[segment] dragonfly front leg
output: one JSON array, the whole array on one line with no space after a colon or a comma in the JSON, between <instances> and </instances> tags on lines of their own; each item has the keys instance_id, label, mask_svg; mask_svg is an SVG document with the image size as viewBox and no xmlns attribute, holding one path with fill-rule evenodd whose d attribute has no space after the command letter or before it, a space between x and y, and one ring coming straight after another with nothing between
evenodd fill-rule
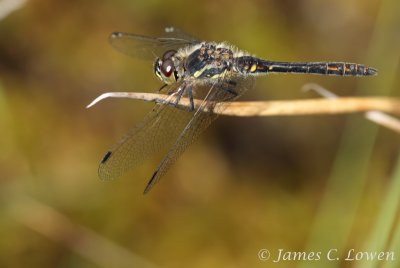
<instances>
[{"instance_id":1,"label":"dragonfly front leg","mask_svg":"<svg viewBox=\"0 0 400 268\"><path fill-rule=\"evenodd\" d=\"M168 86L169 85L165 84L163 85L159 88L158 92L161 92L164 88Z\"/></svg>"}]
</instances>

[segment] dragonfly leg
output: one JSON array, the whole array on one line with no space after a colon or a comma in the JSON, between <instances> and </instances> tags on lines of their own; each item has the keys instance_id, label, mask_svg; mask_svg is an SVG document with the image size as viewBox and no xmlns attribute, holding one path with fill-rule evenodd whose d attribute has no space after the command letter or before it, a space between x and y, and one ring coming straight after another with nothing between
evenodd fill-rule
<instances>
[{"instance_id":1,"label":"dragonfly leg","mask_svg":"<svg viewBox=\"0 0 400 268\"><path fill-rule=\"evenodd\" d=\"M194 104L192 91L192 87L190 85L187 89L188 96L190 103L189 111L191 112L194 111Z\"/></svg>"},{"instance_id":2,"label":"dragonfly leg","mask_svg":"<svg viewBox=\"0 0 400 268\"><path fill-rule=\"evenodd\" d=\"M174 106L177 107L182 96L185 90L185 86L186 87L183 83L181 87L179 87L179 89L173 94L175 95L176 93L176 98L174 102Z\"/></svg>"},{"instance_id":3,"label":"dragonfly leg","mask_svg":"<svg viewBox=\"0 0 400 268\"><path fill-rule=\"evenodd\" d=\"M168 85L166 84L162 85L159 89L158 92L160 92Z\"/></svg>"}]
</instances>

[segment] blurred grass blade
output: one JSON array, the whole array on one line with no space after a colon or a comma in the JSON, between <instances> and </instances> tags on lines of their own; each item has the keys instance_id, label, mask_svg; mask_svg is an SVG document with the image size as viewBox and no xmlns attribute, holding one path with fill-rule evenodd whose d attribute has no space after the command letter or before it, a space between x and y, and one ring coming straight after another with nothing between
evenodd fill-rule
<instances>
[{"instance_id":1,"label":"blurred grass blade","mask_svg":"<svg viewBox=\"0 0 400 268\"><path fill-rule=\"evenodd\" d=\"M354 249L354 245L349 245L349 239L365 188L370 158L378 131L377 126L366 123L364 119L358 116L353 116L348 119L334 163L330 177L327 182L326 191L317 211L314 222L311 228L309 239L304 251L317 251L326 252L333 248L338 249L338 255L343 257L345 250L350 247ZM379 76L368 80L360 80L358 87L364 94L373 95L389 95L391 89L397 76L396 70L399 60L399 40L392 37L398 35L398 25L400 25L399 9L398 0L386 0L382 3L375 26L374 33L369 45L369 54L366 61L373 64L381 71ZM339 267L344 263L321 259L321 262L308 262L300 264L300 267Z\"/></svg>"},{"instance_id":2,"label":"blurred grass blade","mask_svg":"<svg viewBox=\"0 0 400 268\"><path fill-rule=\"evenodd\" d=\"M374 252L393 251L395 256L400 252L400 226L398 220L398 213L400 209L400 156L397 162L397 166L391 181L387 186L387 188L384 202L382 204L377 220L373 229L371 232L363 251ZM363 260L357 263L356 267L363 268L374 267L378 267L381 261L376 259L372 261ZM385 261L383 267L399 267L395 261ZM392 237L393 228L396 234ZM397 263L398 261L398 255L397 257Z\"/></svg>"},{"instance_id":3,"label":"blurred grass blade","mask_svg":"<svg viewBox=\"0 0 400 268\"><path fill-rule=\"evenodd\" d=\"M369 120L374 122L379 125L383 126L394 131L398 133L400 133L400 120L383 112L373 110L365 113L365 117ZM310 83L303 86L303 90L306 91L314 91L320 95L328 99L337 99L338 97L337 95L321 86L317 84L313 83Z\"/></svg>"},{"instance_id":4,"label":"blurred grass blade","mask_svg":"<svg viewBox=\"0 0 400 268\"><path fill-rule=\"evenodd\" d=\"M395 268L400 267L400 259L398 255L400 251L400 227L399 220L397 217L397 221L394 221L393 223L395 227L393 231L393 235L391 239L392 242L390 244L387 250L389 250L395 252L396 260L392 262L386 262L383 266L382 264L382 268ZM396 174L396 180L400 181L400 174ZM397 207L397 213L399 213L400 205L398 202ZM399 193L396 194L399 195Z\"/></svg>"},{"instance_id":5,"label":"blurred grass blade","mask_svg":"<svg viewBox=\"0 0 400 268\"><path fill-rule=\"evenodd\" d=\"M400 133L400 121L399 119L379 111L370 111L365 114L366 118L378 124L394 131L398 133Z\"/></svg>"},{"instance_id":6,"label":"blurred grass blade","mask_svg":"<svg viewBox=\"0 0 400 268\"><path fill-rule=\"evenodd\" d=\"M157 267L147 261L124 248L108 240L91 230L73 222L65 216L51 207L32 198L26 196L18 198L14 197L8 209L10 213L16 221L30 229L43 235L49 239L63 244L71 250L101 267L118 267L122 268L133 267L153 268Z\"/></svg>"},{"instance_id":7,"label":"blurred grass blade","mask_svg":"<svg viewBox=\"0 0 400 268\"><path fill-rule=\"evenodd\" d=\"M26 1L27 0L3 0L1 1L0 2L0 20L4 19L6 17L14 11L19 9L23 7L25 5Z\"/></svg>"}]
</instances>

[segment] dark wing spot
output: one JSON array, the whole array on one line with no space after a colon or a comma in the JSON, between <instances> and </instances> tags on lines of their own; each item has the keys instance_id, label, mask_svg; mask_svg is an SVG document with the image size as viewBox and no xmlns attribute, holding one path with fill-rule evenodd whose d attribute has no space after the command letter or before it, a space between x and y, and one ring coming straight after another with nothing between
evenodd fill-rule
<instances>
[{"instance_id":1,"label":"dark wing spot","mask_svg":"<svg viewBox=\"0 0 400 268\"><path fill-rule=\"evenodd\" d=\"M109 150L104 156L101 162L101 164L104 164L109 158L112 154L111 150L110 152Z\"/></svg>"},{"instance_id":2,"label":"dark wing spot","mask_svg":"<svg viewBox=\"0 0 400 268\"><path fill-rule=\"evenodd\" d=\"M158 173L159 170L156 170L153 174L151 178L147 184L144 190L143 194L147 194L153 186L153 183L155 182L153 182L155 178Z\"/></svg>"}]
</instances>

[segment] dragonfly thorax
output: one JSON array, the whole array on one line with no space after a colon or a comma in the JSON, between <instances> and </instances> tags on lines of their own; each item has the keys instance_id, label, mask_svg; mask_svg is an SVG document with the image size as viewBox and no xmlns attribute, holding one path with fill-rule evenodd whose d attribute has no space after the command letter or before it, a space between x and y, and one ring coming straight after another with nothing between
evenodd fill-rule
<instances>
[{"instance_id":1,"label":"dragonfly thorax","mask_svg":"<svg viewBox=\"0 0 400 268\"><path fill-rule=\"evenodd\" d=\"M185 64L185 68L190 76L196 79L218 79L221 77L223 77L226 71L230 71L234 63L234 53L229 47L224 44L208 43L202 43L199 47L190 53L187 57Z\"/></svg>"}]
</instances>

